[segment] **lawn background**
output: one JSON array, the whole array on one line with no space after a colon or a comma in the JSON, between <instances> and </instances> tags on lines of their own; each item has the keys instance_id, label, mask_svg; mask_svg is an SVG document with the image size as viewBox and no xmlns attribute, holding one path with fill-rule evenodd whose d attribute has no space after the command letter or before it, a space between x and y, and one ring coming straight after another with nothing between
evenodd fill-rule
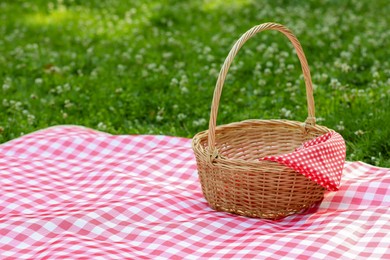
<instances>
[{"instance_id":1,"label":"lawn background","mask_svg":"<svg viewBox=\"0 0 390 260\"><path fill-rule=\"evenodd\" d=\"M0 142L4 142L36 130L59 124L78 124L115 134L158 134L189 137L207 128L212 95L219 70L232 45L247 30L255 25L270 21L281 23L290 28L301 42L310 66L314 85L317 122L341 133L346 139L348 160L360 160L379 166L390 167L390 68L389 64L390 50L390 4L387 0L313 1L197 0L193 1L153 0L109 0L19 1L3 0L0 4ZM246 44L236 58L229 72L220 104L218 123L222 124L253 118L281 118L304 121L307 114L304 85L298 61L288 40L278 32L262 32Z\"/></svg>"}]
</instances>

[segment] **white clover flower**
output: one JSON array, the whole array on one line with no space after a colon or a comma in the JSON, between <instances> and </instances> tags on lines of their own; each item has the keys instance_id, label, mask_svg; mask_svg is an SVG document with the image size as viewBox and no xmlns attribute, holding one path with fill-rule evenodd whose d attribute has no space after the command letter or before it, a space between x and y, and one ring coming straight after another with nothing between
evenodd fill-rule
<instances>
[{"instance_id":1,"label":"white clover flower","mask_svg":"<svg viewBox=\"0 0 390 260\"><path fill-rule=\"evenodd\" d=\"M359 97L365 97L366 95L365 94L365 90L363 89L359 89L358 92L357 91Z\"/></svg>"},{"instance_id":2,"label":"white clover flower","mask_svg":"<svg viewBox=\"0 0 390 260\"><path fill-rule=\"evenodd\" d=\"M4 91L8 90L10 88L10 84L3 84L2 88L3 88Z\"/></svg>"},{"instance_id":3,"label":"white clover flower","mask_svg":"<svg viewBox=\"0 0 390 260\"><path fill-rule=\"evenodd\" d=\"M253 92L254 95L260 95L261 94L261 90L257 89L254 89Z\"/></svg>"},{"instance_id":4,"label":"white clover flower","mask_svg":"<svg viewBox=\"0 0 390 260\"><path fill-rule=\"evenodd\" d=\"M342 51L340 54L341 57L346 59L349 60L351 60L349 59L353 56L352 55L351 53L346 51Z\"/></svg>"},{"instance_id":5,"label":"white clover flower","mask_svg":"<svg viewBox=\"0 0 390 260\"><path fill-rule=\"evenodd\" d=\"M203 50L203 53L206 54L207 54L211 52L211 48L209 46L205 46Z\"/></svg>"},{"instance_id":6,"label":"white clover flower","mask_svg":"<svg viewBox=\"0 0 390 260\"><path fill-rule=\"evenodd\" d=\"M179 113L178 116L177 115L179 121L182 121L188 117L184 114L183 113Z\"/></svg>"},{"instance_id":7,"label":"white clover flower","mask_svg":"<svg viewBox=\"0 0 390 260\"><path fill-rule=\"evenodd\" d=\"M285 58L289 57L290 54L288 52L284 51L283 50L280 54L280 56Z\"/></svg>"},{"instance_id":8,"label":"white clover flower","mask_svg":"<svg viewBox=\"0 0 390 260\"><path fill-rule=\"evenodd\" d=\"M185 67L185 63L184 62L180 62L176 61L174 65L175 68L177 69L181 69Z\"/></svg>"},{"instance_id":9,"label":"white clover flower","mask_svg":"<svg viewBox=\"0 0 390 260\"><path fill-rule=\"evenodd\" d=\"M34 124L35 120L35 116L31 114L28 114L27 117L27 121L29 125L30 125Z\"/></svg>"},{"instance_id":10,"label":"white clover flower","mask_svg":"<svg viewBox=\"0 0 390 260\"><path fill-rule=\"evenodd\" d=\"M161 115L157 115L156 117L156 121L159 122L160 122L165 118Z\"/></svg>"},{"instance_id":11,"label":"white clover flower","mask_svg":"<svg viewBox=\"0 0 390 260\"><path fill-rule=\"evenodd\" d=\"M94 50L94 48L93 47L89 47L87 50L87 54L93 54Z\"/></svg>"},{"instance_id":12,"label":"white clover flower","mask_svg":"<svg viewBox=\"0 0 390 260\"><path fill-rule=\"evenodd\" d=\"M60 73L62 72L61 68L60 68L56 66L51 66L45 69L45 73Z\"/></svg>"},{"instance_id":13,"label":"white clover flower","mask_svg":"<svg viewBox=\"0 0 390 260\"><path fill-rule=\"evenodd\" d=\"M209 75L215 78L216 77L218 76L219 72L216 68L211 68L209 71Z\"/></svg>"},{"instance_id":14,"label":"white clover flower","mask_svg":"<svg viewBox=\"0 0 390 260\"><path fill-rule=\"evenodd\" d=\"M147 65L147 69L151 70L155 70L157 68L157 64L155 63L151 63Z\"/></svg>"},{"instance_id":15,"label":"white clover flower","mask_svg":"<svg viewBox=\"0 0 390 260\"><path fill-rule=\"evenodd\" d=\"M206 56L206 61L209 62L213 62L215 59L213 55L209 54Z\"/></svg>"},{"instance_id":16,"label":"white clover flower","mask_svg":"<svg viewBox=\"0 0 390 260\"><path fill-rule=\"evenodd\" d=\"M166 59L170 59L173 55L173 53L171 52L164 52L162 55L163 58Z\"/></svg>"},{"instance_id":17,"label":"white clover flower","mask_svg":"<svg viewBox=\"0 0 390 260\"><path fill-rule=\"evenodd\" d=\"M97 78L98 74L98 69L95 69L91 71L90 76L93 78Z\"/></svg>"},{"instance_id":18,"label":"white clover flower","mask_svg":"<svg viewBox=\"0 0 390 260\"><path fill-rule=\"evenodd\" d=\"M256 51L261 52L267 47L264 43L262 43L256 47Z\"/></svg>"},{"instance_id":19,"label":"white clover flower","mask_svg":"<svg viewBox=\"0 0 390 260\"><path fill-rule=\"evenodd\" d=\"M10 100L9 102L9 106L15 110L16 111L22 111L22 103L19 101Z\"/></svg>"},{"instance_id":20,"label":"white clover flower","mask_svg":"<svg viewBox=\"0 0 390 260\"><path fill-rule=\"evenodd\" d=\"M36 78L34 82L35 82L36 85L41 85L43 83L43 79L41 78Z\"/></svg>"},{"instance_id":21,"label":"white clover flower","mask_svg":"<svg viewBox=\"0 0 390 260\"><path fill-rule=\"evenodd\" d=\"M180 87L180 91L184 94L188 93L189 92L187 87L188 81L188 79L186 75L183 75L183 77L182 75L179 83Z\"/></svg>"},{"instance_id":22,"label":"white clover flower","mask_svg":"<svg viewBox=\"0 0 390 260\"><path fill-rule=\"evenodd\" d=\"M336 89L340 88L341 84L337 79L333 78L332 77L330 84L332 88Z\"/></svg>"},{"instance_id":23,"label":"white clover flower","mask_svg":"<svg viewBox=\"0 0 390 260\"><path fill-rule=\"evenodd\" d=\"M64 103L64 107L66 108L70 108L75 105L69 100L65 100Z\"/></svg>"},{"instance_id":24,"label":"white clover flower","mask_svg":"<svg viewBox=\"0 0 390 260\"><path fill-rule=\"evenodd\" d=\"M264 71L265 74L268 75L272 73L270 69L268 68L267 67Z\"/></svg>"},{"instance_id":25,"label":"white clover flower","mask_svg":"<svg viewBox=\"0 0 390 260\"><path fill-rule=\"evenodd\" d=\"M353 40L354 41L352 41L354 45L360 46L361 44L361 39L359 35L356 35Z\"/></svg>"},{"instance_id":26,"label":"white clover flower","mask_svg":"<svg viewBox=\"0 0 390 260\"><path fill-rule=\"evenodd\" d=\"M159 72L165 75L169 74L168 73L168 69L162 64L156 69L156 72Z\"/></svg>"},{"instance_id":27,"label":"white clover flower","mask_svg":"<svg viewBox=\"0 0 390 260\"><path fill-rule=\"evenodd\" d=\"M164 118L163 116L165 108L163 107L158 107L157 115L156 116L156 120L157 122L161 122Z\"/></svg>"},{"instance_id":28,"label":"white clover flower","mask_svg":"<svg viewBox=\"0 0 390 260\"><path fill-rule=\"evenodd\" d=\"M275 71L275 74L283 74L284 72L284 70L283 69L279 67L279 69L278 67Z\"/></svg>"},{"instance_id":29,"label":"white clover flower","mask_svg":"<svg viewBox=\"0 0 390 260\"><path fill-rule=\"evenodd\" d=\"M254 53L251 49L248 48L244 50L245 54L248 55L252 56Z\"/></svg>"},{"instance_id":30,"label":"white clover flower","mask_svg":"<svg viewBox=\"0 0 390 260\"><path fill-rule=\"evenodd\" d=\"M107 129L107 125L102 122L99 122L97 126L98 129L102 130L106 130Z\"/></svg>"},{"instance_id":31,"label":"white clover flower","mask_svg":"<svg viewBox=\"0 0 390 260\"><path fill-rule=\"evenodd\" d=\"M66 91L70 91L71 87L69 83L67 83L63 86L63 90Z\"/></svg>"},{"instance_id":32,"label":"white clover flower","mask_svg":"<svg viewBox=\"0 0 390 260\"><path fill-rule=\"evenodd\" d=\"M147 70L143 69L141 73L142 77L145 78L149 76L149 72Z\"/></svg>"},{"instance_id":33,"label":"white clover flower","mask_svg":"<svg viewBox=\"0 0 390 260\"><path fill-rule=\"evenodd\" d=\"M117 66L117 70L120 72L124 72L126 70L126 66L122 65L123 64L118 64Z\"/></svg>"},{"instance_id":34,"label":"white clover flower","mask_svg":"<svg viewBox=\"0 0 390 260\"><path fill-rule=\"evenodd\" d=\"M185 87L188 83L188 79L186 75L182 75L181 79L179 85L180 83L180 87Z\"/></svg>"},{"instance_id":35,"label":"white clover flower","mask_svg":"<svg viewBox=\"0 0 390 260\"><path fill-rule=\"evenodd\" d=\"M177 40L171 37L169 39L168 37L167 43L170 45L178 45L179 43Z\"/></svg>"},{"instance_id":36,"label":"white clover flower","mask_svg":"<svg viewBox=\"0 0 390 260\"><path fill-rule=\"evenodd\" d=\"M170 86L174 87L178 85L179 83L179 82L176 78L172 78L170 84Z\"/></svg>"},{"instance_id":37,"label":"white clover flower","mask_svg":"<svg viewBox=\"0 0 390 260\"><path fill-rule=\"evenodd\" d=\"M293 70L294 69L294 65L292 64L288 64L287 67L288 70Z\"/></svg>"},{"instance_id":38,"label":"white clover flower","mask_svg":"<svg viewBox=\"0 0 390 260\"><path fill-rule=\"evenodd\" d=\"M344 72L348 72L352 69L351 68L348 64L344 63L343 62L340 66L340 67L343 73Z\"/></svg>"},{"instance_id":39,"label":"white clover flower","mask_svg":"<svg viewBox=\"0 0 390 260\"><path fill-rule=\"evenodd\" d=\"M288 118L292 117L292 112L289 110L285 108L283 108L280 110L280 114L281 113L283 117Z\"/></svg>"},{"instance_id":40,"label":"white clover flower","mask_svg":"<svg viewBox=\"0 0 390 260\"><path fill-rule=\"evenodd\" d=\"M137 54L136 56L135 54L135 59L137 63L141 63L143 61L143 57L142 54Z\"/></svg>"},{"instance_id":41,"label":"white clover flower","mask_svg":"<svg viewBox=\"0 0 390 260\"><path fill-rule=\"evenodd\" d=\"M338 125L336 125L336 129L339 131L343 131L345 128L343 122L344 121L340 121Z\"/></svg>"},{"instance_id":42,"label":"white clover flower","mask_svg":"<svg viewBox=\"0 0 390 260\"><path fill-rule=\"evenodd\" d=\"M126 51L121 54L122 59L126 60L130 60L131 56L132 55L128 52Z\"/></svg>"},{"instance_id":43,"label":"white clover flower","mask_svg":"<svg viewBox=\"0 0 390 260\"><path fill-rule=\"evenodd\" d=\"M353 133L358 136L362 136L364 133L364 131L360 130L358 130Z\"/></svg>"},{"instance_id":44,"label":"white clover flower","mask_svg":"<svg viewBox=\"0 0 390 260\"><path fill-rule=\"evenodd\" d=\"M207 121L207 120L203 118L199 118L201 119L195 120L193 122L193 126L198 127L198 126L202 126L206 125Z\"/></svg>"},{"instance_id":45,"label":"white clover flower","mask_svg":"<svg viewBox=\"0 0 390 260\"><path fill-rule=\"evenodd\" d=\"M261 78L258 82L259 85L261 86L265 86L267 84L266 80L262 79Z\"/></svg>"},{"instance_id":46,"label":"white clover flower","mask_svg":"<svg viewBox=\"0 0 390 260\"><path fill-rule=\"evenodd\" d=\"M190 93L189 92L189 91L187 87L183 86L181 88L180 86L180 91L184 94Z\"/></svg>"},{"instance_id":47,"label":"white clover flower","mask_svg":"<svg viewBox=\"0 0 390 260\"><path fill-rule=\"evenodd\" d=\"M56 87L55 91L59 94L61 94L63 91L63 87L60 85Z\"/></svg>"},{"instance_id":48,"label":"white clover flower","mask_svg":"<svg viewBox=\"0 0 390 260\"><path fill-rule=\"evenodd\" d=\"M322 73L320 77L321 77L321 80L325 81L329 78L328 74L324 73Z\"/></svg>"},{"instance_id":49,"label":"white clover flower","mask_svg":"<svg viewBox=\"0 0 390 260\"><path fill-rule=\"evenodd\" d=\"M3 86L2 85L3 90L7 90L11 87L12 83L12 82L11 78L7 77L6 77L4 81Z\"/></svg>"},{"instance_id":50,"label":"white clover flower","mask_svg":"<svg viewBox=\"0 0 390 260\"><path fill-rule=\"evenodd\" d=\"M375 78L379 78L380 76L379 72L377 71L373 71L372 75L374 79Z\"/></svg>"},{"instance_id":51,"label":"white clover flower","mask_svg":"<svg viewBox=\"0 0 390 260\"><path fill-rule=\"evenodd\" d=\"M3 106L5 107L9 107L10 105L8 101L8 99L3 99Z\"/></svg>"}]
</instances>

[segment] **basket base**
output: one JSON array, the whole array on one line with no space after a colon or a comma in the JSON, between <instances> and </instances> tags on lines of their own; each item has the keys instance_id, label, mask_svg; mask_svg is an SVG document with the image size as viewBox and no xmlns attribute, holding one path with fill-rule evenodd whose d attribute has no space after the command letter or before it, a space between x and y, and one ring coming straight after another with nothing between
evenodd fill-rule
<instances>
[{"instance_id":1,"label":"basket base","mask_svg":"<svg viewBox=\"0 0 390 260\"><path fill-rule=\"evenodd\" d=\"M292 215L303 214L310 210L311 211L316 209L321 204L322 200L322 199L317 202L311 205L303 205L302 208L298 209L286 209L282 211L248 211L237 209L228 208L222 207L219 205L213 205L209 204L210 207L215 210L221 212L225 212L233 214L252 218L256 218L274 220L278 220Z\"/></svg>"}]
</instances>

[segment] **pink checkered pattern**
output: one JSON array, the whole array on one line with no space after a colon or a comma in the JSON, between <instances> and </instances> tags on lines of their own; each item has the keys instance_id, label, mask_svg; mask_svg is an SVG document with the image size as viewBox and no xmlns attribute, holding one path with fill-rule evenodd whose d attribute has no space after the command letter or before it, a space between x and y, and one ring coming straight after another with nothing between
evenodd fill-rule
<instances>
[{"instance_id":1,"label":"pink checkered pattern","mask_svg":"<svg viewBox=\"0 0 390 260\"><path fill-rule=\"evenodd\" d=\"M27 135L0 146L0 259L191 259L390 259L390 170L371 166L360 162L346 163L340 188L337 192L328 192L321 204L303 214L295 215L276 221L249 218L211 210L203 197L197 174L196 165L189 139L175 137L142 135L138 136L115 136L76 126L58 126Z\"/></svg>"},{"instance_id":2,"label":"pink checkered pattern","mask_svg":"<svg viewBox=\"0 0 390 260\"><path fill-rule=\"evenodd\" d=\"M331 131L312 140L308 141L291 153L274 156L268 156L261 159L264 160L274 161L285 165L302 174L311 180L326 188L330 191L337 191L339 187L342 174L345 162L346 154L346 146L343 138L338 132Z\"/></svg>"}]
</instances>

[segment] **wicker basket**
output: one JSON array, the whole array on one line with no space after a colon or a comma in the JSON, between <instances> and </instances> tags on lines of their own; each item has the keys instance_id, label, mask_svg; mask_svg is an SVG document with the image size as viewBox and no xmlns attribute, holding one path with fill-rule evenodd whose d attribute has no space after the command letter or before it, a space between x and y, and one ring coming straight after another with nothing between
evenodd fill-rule
<instances>
[{"instance_id":1,"label":"wicker basket","mask_svg":"<svg viewBox=\"0 0 390 260\"><path fill-rule=\"evenodd\" d=\"M309 68L301 46L296 37L283 25L272 23L266 23L254 27L241 36L229 53L220 72L215 89L210 113L209 129L195 135L192 141L192 147L195 153L200 180L204 196L213 209L251 217L271 219L276 219L300 212L312 206L323 199L325 188L307 178L303 175L287 167L276 162L258 160L262 157L292 152L304 142L331 131L332 130L315 124L315 110L311 78ZM249 120L216 126L218 107L222 89L228 70L234 57L245 42L257 33L266 30L276 30L282 33L292 42L300 61L305 81L308 107L308 117L304 123L295 121L283 120Z\"/></svg>"}]
</instances>

